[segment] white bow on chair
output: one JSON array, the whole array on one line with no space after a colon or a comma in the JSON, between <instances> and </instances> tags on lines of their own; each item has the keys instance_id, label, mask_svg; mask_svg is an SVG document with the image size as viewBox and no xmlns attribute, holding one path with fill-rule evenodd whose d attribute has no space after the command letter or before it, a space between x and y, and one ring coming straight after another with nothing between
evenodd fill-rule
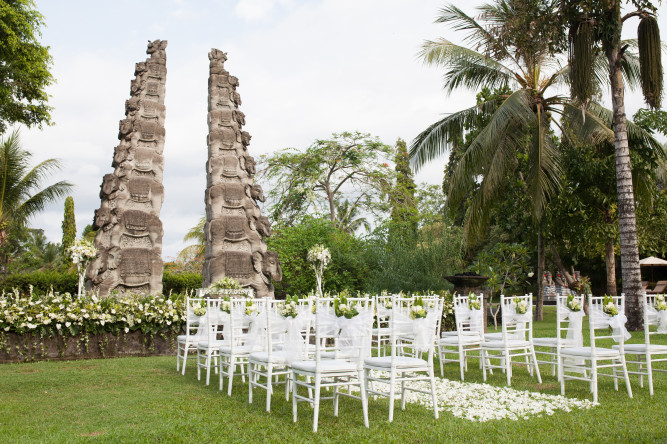
<instances>
[{"instance_id":1,"label":"white bow on chair","mask_svg":"<svg viewBox=\"0 0 667 444\"><path fill-rule=\"evenodd\" d=\"M657 325L658 327L657 332L662 334L667 332L667 310L658 311L651 305L647 306L648 317L650 325Z\"/></svg>"},{"instance_id":2,"label":"white bow on chair","mask_svg":"<svg viewBox=\"0 0 667 444\"><path fill-rule=\"evenodd\" d=\"M623 337L624 342L632 337L625 326L627 318L622 312L614 316L611 316L603 312L601 308L594 308L590 311L591 321L596 329L607 326L611 327L613 331L613 339L617 342L621 342L618 338Z\"/></svg>"}]
</instances>

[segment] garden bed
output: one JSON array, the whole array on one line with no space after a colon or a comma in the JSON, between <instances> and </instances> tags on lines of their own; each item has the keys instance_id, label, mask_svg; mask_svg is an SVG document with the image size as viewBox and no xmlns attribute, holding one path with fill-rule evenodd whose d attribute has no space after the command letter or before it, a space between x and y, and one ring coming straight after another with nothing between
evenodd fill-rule
<instances>
[{"instance_id":1,"label":"garden bed","mask_svg":"<svg viewBox=\"0 0 667 444\"><path fill-rule=\"evenodd\" d=\"M121 332L116 335L110 332L72 336L57 335L52 337L33 334L0 333L0 363L21 362L47 360L69 360L120 357L176 355L176 334L172 330L154 335L146 334L140 331L132 331L127 333Z\"/></svg>"}]
</instances>

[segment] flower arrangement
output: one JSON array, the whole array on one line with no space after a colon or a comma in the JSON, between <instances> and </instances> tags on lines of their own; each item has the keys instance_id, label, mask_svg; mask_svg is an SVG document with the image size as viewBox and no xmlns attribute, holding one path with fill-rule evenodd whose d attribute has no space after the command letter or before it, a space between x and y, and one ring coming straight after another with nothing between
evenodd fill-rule
<instances>
[{"instance_id":1,"label":"flower arrangement","mask_svg":"<svg viewBox=\"0 0 667 444\"><path fill-rule=\"evenodd\" d=\"M615 316L619 314L618 309L614 303L613 299L611 296L605 295L603 301L603 305L602 309L604 313L609 315L610 316Z\"/></svg>"},{"instance_id":2,"label":"flower arrangement","mask_svg":"<svg viewBox=\"0 0 667 444\"><path fill-rule=\"evenodd\" d=\"M207 310L206 307L199 306L201 307L196 307L193 311L194 315L200 317L205 315Z\"/></svg>"},{"instance_id":3,"label":"flower arrangement","mask_svg":"<svg viewBox=\"0 0 667 444\"><path fill-rule=\"evenodd\" d=\"M297 303L298 303L298 296L291 296L287 295L284 303L278 304L278 311L280 315L284 318L288 317L295 318L299 315Z\"/></svg>"},{"instance_id":4,"label":"flower arrangement","mask_svg":"<svg viewBox=\"0 0 667 444\"><path fill-rule=\"evenodd\" d=\"M215 282L208 287L211 289L219 290L232 289L243 289L239 282L232 278L228 277L225 277Z\"/></svg>"},{"instance_id":5,"label":"flower arrangement","mask_svg":"<svg viewBox=\"0 0 667 444\"><path fill-rule=\"evenodd\" d=\"M31 292L23 294L16 290L13 292L0 294L0 331L21 334L33 333L45 336L91 334L110 332L114 334L139 330L146 334L156 334L165 330L180 331L186 319L185 298L181 295L166 297L162 295L135 295L129 294L101 299L93 295L83 295L79 298L68 293L49 292L40 296Z\"/></svg>"},{"instance_id":6,"label":"flower arrangement","mask_svg":"<svg viewBox=\"0 0 667 444\"><path fill-rule=\"evenodd\" d=\"M476 294L472 293L469 293L468 300L469 310L480 310L481 308L481 302Z\"/></svg>"},{"instance_id":7,"label":"flower arrangement","mask_svg":"<svg viewBox=\"0 0 667 444\"><path fill-rule=\"evenodd\" d=\"M254 314L257 314L258 312L257 306L252 302L254 301L247 300L246 303L245 311L245 315L250 316Z\"/></svg>"},{"instance_id":8,"label":"flower arrangement","mask_svg":"<svg viewBox=\"0 0 667 444\"><path fill-rule=\"evenodd\" d=\"M220 311L227 313L231 313L231 304L230 300L228 296L223 296L220 302Z\"/></svg>"},{"instance_id":9,"label":"flower arrangement","mask_svg":"<svg viewBox=\"0 0 667 444\"><path fill-rule=\"evenodd\" d=\"M334 298L334 312L337 317L345 317L346 319L350 319L360 314L356 305L351 305L348 301L347 296L345 291L344 291Z\"/></svg>"},{"instance_id":10,"label":"flower arrangement","mask_svg":"<svg viewBox=\"0 0 667 444\"><path fill-rule=\"evenodd\" d=\"M424 307L424 303L422 297L416 297L413 304L410 308L410 315L411 319L415 319L424 318L427 316L427 312Z\"/></svg>"},{"instance_id":11,"label":"flower arrangement","mask_svg":"<svg viewBox=\"0 0 667 444\"><path fill-rule=\"evenodd\" d=\"M80 239L75 241L73 245L67 249L73 263L77 265L78 281L78 297L81 297L83 291L84 285L85 271L88 265L97 255L97 250L91 242L85 239Z\"/></svg>"},{"instance_id":12,"label":"flower arrangement","mask_svg":"<svg viewBox=\"0 0 667 444\"><path fill-rule=\"evenodd\" d=\"M329 249L320 244L315 244L308 252L307 257L308 261L312 263L315 272L318 294L322 296L323 275L324 271L331 260L331 255Z\"/></svg>"},{"instance_id":13,"label":"flower arrangement","mask_svg":"<svg viewBox=\"0 0 667 444\"><path fill-rule=\"evenodd\" d=\"M658 294L655 299L655 302L654 307L656 311L663 311L667 310L667 303L665 300L665 295L662 294Z\"/></svg>"},{"instance_id":14,"label":"flower arrangement","mask_svg":"<svg viewBox=\"0 0 667 444\"><path fill-rule=\"evenodd\" d=\"M517 297L513 298L514 307L517 314L525 314L527 311L527 304L525 300L522 300Z\"/></svg>"},{"instance_id":15,"label":"flower arrangement","mask_svg":"<svg viewBox=\"0 0 667 444\"><path fill-rule=\"evenodd\" d=\"M571 311L576 312L581 311L582 308L580 303L578 302L573 294L569 294L567 300L567 306Z\"/></svg>"}]
</instances>

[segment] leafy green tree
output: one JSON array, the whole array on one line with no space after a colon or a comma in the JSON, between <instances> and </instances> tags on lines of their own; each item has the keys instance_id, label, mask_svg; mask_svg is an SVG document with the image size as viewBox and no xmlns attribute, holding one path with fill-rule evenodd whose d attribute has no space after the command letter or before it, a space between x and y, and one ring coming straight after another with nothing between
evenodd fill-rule
<instances>
[{"instance_id":1,"label":"leafy green tree","mask_svg":"<svg viewBox=\"0 0 667 444\"><path fill-rule=\"evenodd\" d=\"M48 174L60 168L60 163L54 159L48 159L33 167L29 166L32 153L21 148L18 133L14 132L6 138L0 140L0 247L7 239L7 232L10 227L23 227L32 216L43 210L45 206L65 196L72 189L72 185L66 181L61 181L43 188L43 182Z\"/></svg>"},{"instance_id":2,"label":"leafy green tree","mask_svg":"<svg viewBox=\"0 0 667 444\"><path fill-rule=\"evenodd\" d=\"M194 258L201 257L203 258L205 253L205 234L204 232L207 220L205 215L199 219L197 224L189 230L183 238L184 242L194 242L194 243L185 247L178 255L178 260L182 262L188 262Z\"/></svg>"},{"instance_id":3,"label":"leafy green tree","mask_svg":"<svg viewBox=\"0 0 667 444\"><path fill-rule=\"evenodd\" d=\"M93 224L89 224L84 227L84 228L82 232L82 239L84 239L93 243L97 232L97 230L93 230L92 225Z\"/></svg>"},{"instance_id":4,"label":"leafy green tree","mask_svg":"<svg viewBox=\"0 0 667 444\"><path fill-rule=\"evenodd\" d=\"M298 150L290 148L268 155L262 156L259 176L265 177L272 185L268 198L273 202L271 208L272 220L287 223L307 214L324 215L340 228L341 220L335 203L347 199L350 206L364 214L379 214L386 210L385 196L389 190L393 175L386 159L392 152L392 148L382 143L368 134L346 132L332 135L330 139L317 140L305 150Z\"/></svg>"},{"instance_id":5,"label":"leafy green tree","mask_svg":"<svg viewBox=\"0 0 667 444\"><path fill-rule=\"evenodd\" d=\"M45 89L55 81L49 70L52 64L49 48L41 45L39 41L41 34L40 29L44 24L43 16L35 9L33 0L2 0L0 6L0 134L4 133L8 125L19 123L29 126L51 124L51 107L47 106L48 96Z\"/></svg>"},{"instance_id":6,"label":"leafy green tree","mask_svg":"<svg viewBox=\"0 0 667 444\"><path fill-rule=\"evenodd\" d=\"M616 168L617 197L623 292L626 296L626 311L629 329L640 330L643 324L642 290L639 257L634 194L627 123L624 104L625 88L623 69L628 65L630 44L620 40L624 22L636 16L641 19L638 31L639 69L634 71L632 79L640 80L644 97L649 107L656 109L660 107L663 81L662 77L661 46L657 21L654 15L657 8L648 0L634 0L630 3L636 10L622 16L622 0L595 1L581 0L563 1L563 15L569 23L570 37L571 92L574 98L586 104L594 93L591 85L596 77L600 78L596 72L594 62L596 54L601 53L607 58L606 69L611 90Z\"/></svg>"},{"instance_id":7,"label":"leafy green tree","mask_svg":"<svg viewBox=\"0 0 667 444\"><path fill-rule=\"evenodd\" d=\"M336 202L336 209L339 219L338 227L343 231L349 234L354 234L359 228L364 227L367 232L370 231L370 225L367 219L358 215L358 207L351 204L346 198L345 200Z\"/></svg>"},{"instance_id":8,"label":"leafy green tree","mask_svg":"<svg viewBox=\"0 0 667 444\"><path fill-rule=\"evenodd\" d=\"M529 263L530 251L524 244L510 244L499 242L490 250L481 252L476 258L472 267L478 274L490 277L486 285L497 295L502 295L525 294L530 286L534 273Z\"/></svg>"},{"instance_id":9,"label":"leafy green tree","mask_svg":"<svg viewBox=\"0 0 667 444\"><path fill-rule=\"evenodd\" d=\"M72 196L68 196L65 200L64 213L64 218L62 224L63 235L61 245L61 251L66 263L71 263L71 261L68 250L73 244L76 239L76 224L74 208L74 201Z\"/></svg>"},{"instance_id":10,"label":"leafy green tree","mask_svg":"<svg viewBox=\"0 0 667 444\"><path fill-rule=\"evenodd\" d=\"M413 174L409 164L409 159L406 144L402 139L398 139L396 146L396 153L394 159L396 176L395 183L389 195L391 208L391 222L390 229L393 235L414 237L417 229L418 219L418 212L415 197L416 185L413 178Z\"/></svg>"},{"instance_id":11,"label":"leafy green tree","mask_svg":"<svg viewBox=\"0 0 667 444\"><path fill-rule=\"evenodd\" d=\"M308 250L316 244L322 244L329 248L331 255L331 262L324 272L323 286L324 292L337 292L345 289L353 291L362 290L364 283L369 271L364 259L365 243L351 235L337 228L330 220L306 216L290 225L277 223L273 228L273 235L267 240L267 245L270 250L278 252L283 274L283 282L276 283L275 292L278 297L283 297L287 294L296 295L307 294L316 288L315 277L311 263L307 259Z\"/></svg>"}]
</instances>

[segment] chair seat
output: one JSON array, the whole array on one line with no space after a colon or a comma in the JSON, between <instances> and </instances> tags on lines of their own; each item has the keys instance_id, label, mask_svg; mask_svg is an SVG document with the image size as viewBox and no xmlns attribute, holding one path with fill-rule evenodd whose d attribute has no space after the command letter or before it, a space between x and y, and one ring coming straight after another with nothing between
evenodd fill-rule
<instances>
[{"instance_id":1,"label":"chair seat","mask_svg":"<svg viewBox=\"0 0 667 444\"><path fill-rule=\"evenodd\" d=\"M505 342L501 340L502 341L492 340L485 340L481 345L484 349L503 350L505 347ZM513 340L511 339L507 341L507 346L509 349L526 348L531 346L531 343L529 341L521 340Z\"/></svg>"},{"instance_id":2,"label":"chair seat","mask_svg":"<svg viewBox=\"0 0 667 444\"><path fill-rule=\"evenodd\" d=\"M428 367L428 363L426 360L407 356L396 356L395 359L396 368L404 369L411 368L419 368ZM391 368L392 362L392 356L384 356L382 357L376 357L366 358L363 365L371 367Z\"/></svg>"},{"instance_id":3,"label":"chair seat","mask_svg":"<svg viewBox=\"0 0 667 444\"><path fill-rule=\"evenodd\" d=\"M346 350L344 349L336 352L332 351L326 351L320 352L320 357L323 359L356 359L359 354L359 350L351 349Z\"/></svg>"},{"instance_id":4,"label":"chair seat","mask_svg":"<svg viewBox=\"0 0 667 444\"><path fill-rule=\"evenodd\" d=\"M544 338L533 338L533 345L536 346L557 348L557 338L553 337L546 337ZM561 339L561 346L563 347L570 346L574 345L572 341L565 339Z\"/></svg>"},{"instance_id":5,"label":"chair seat","mask_svg":"<svg viewBox=\"0 0 667 444\"><path fill-rule=\"evenodd\" d=\"M502 339L502 333L485 333L484 336L485 341L501 341Z\"/></svg>"},{"instance_id":6,"label":"chair seat","mask_svg":"<svg viewBox=\"0 0 667 444\"><path fill-rule=\"evenodd\" d=\"M327 359L323 360L320 360L320 364L319 368L322 373L356 372L358 370L356 364L347 361L336 359ZM308 360L306 361L294 361L291 366L293 370L302 371L313 373L316 371L316 361L312 360Z\"/></svg>"},{"instance_id":7,"label":"chair seat","mask_svg":"<svg viewBox=\"0 0 667 444\"><path fill-rule=\"evenodd\" d=\"M458 335L458 331L445 331L441 332L441 338L443 338L451 336L456 336Z\"/></svg>"},{"instance_id":8,"label":"chair seat","mask_svg":"<svg viewBox=\"0 0 667 444\"><path fill-rule=\"evenodd\" d=\"M211 348L215 348L217 349L228 344L226 341L222 340L214 340L210 345ZM209 342L207 341L200 341L197 345L198 350L199 349L204 349L209 348Z\"/></svg>"},{"instance_id":9,"label":"chair seat","mask_svg":"<svg viewBox=\"0 0 667 444\"><path fill-rule=\"evenodd\" d=\"M186 341L190 343L194 343L199 341L199 337L195 335L178 335L177 338L177 342L180 343L185 343Z\"/></svg>"},{"instance_id":10,"label":"chair seat","mask_svg":"<svg viewBox=\"0 0 667 444\"><path fill-rule=\"evenodd\" d=\"M626 354L646 354L647 349L646 344L624 344L624 350ZM649 349L650 353L655 354L667 354L667 345L650 344ZM612 348L616 350L616 349L620 349L620 345L613 345Z\"/></svg>"},{"instance_id":11,"label":"chair seat","mask_svg":"<svg viewBox=\"0 0 667 444\"><path fill-rule=\"evenodd\" d=\"M255 352L251 353L248 358L250 362L254 362L280 364L288 364L285 353L281 351L272 351L270 358L268 352Z\"/></svg>"},{"instance_id":12,"label":"chair seat","mask_svg":"<svg viewBox=\"0 0 667 444\"><path fill-rule=\"evenodd\" d=\"M246 346L244 345L245 346L240 346L234 347L234 354L237 355L249 355L252 351L251 347ZM226 345L219 348L220 354L231 355L232 353L232 347Z\"/></svg>"},{"instance_id":13,"label":"chair seat","mask_svg":"<svg viewBox=\"0 0 667 444\"><path fill-rule=\"evenodd\" d=\"M461 344L466 345L473 345L478 344L482 341L478 335L461 335ZM438 342L439 344L444 345L459 345L459 339L458 335L454 336L450 336L442 337Z\"/></svg>"},{"instance_id":14,"label":"chair seat","mask_svg":"<svg viewBox=\"0 0 667 444\"><path fill-rule=\"evenodd\" d=\"M382 327L378 328L373 328L372 330L372 334L373 336L377 336L378 334L383 335L390 335L391 333L391 328L387 327Z\"/></svg>"},{"instance_id":15,"label":"chair seat","mask_svg":"<svg viewBox=\"0 0 667 444\"><path fill-rule=\"evenodd\" d=\"M592 355L592 351L591 347L570 347L566 348L561 348L561 356L571 356L586 357ZM604 348L596 347L595 350L596 356L601 357L607 358L620 357L620 351L608 348Z\"/></svg>"}]
</instances>

